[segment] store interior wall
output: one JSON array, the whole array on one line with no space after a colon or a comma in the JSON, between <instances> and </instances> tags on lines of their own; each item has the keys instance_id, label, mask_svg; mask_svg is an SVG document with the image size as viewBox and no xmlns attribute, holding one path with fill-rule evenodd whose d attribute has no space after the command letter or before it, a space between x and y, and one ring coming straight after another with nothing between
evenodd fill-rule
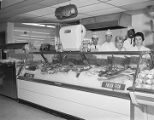
<instances>
[{"instance_id":1,"label":"store interior wall","mask_svg":"<svg viewBox=\"0 0 154 120\"><path fill-rule=\"evenodd\" d=\"M0 32L5 31L6 31L7 28L5 27L7 26L6 23L0 23Z\"/></svg>"},{"instance_id":2,"label":"store interior wall","mask_svg":"<svg viewBox=\"0 0 154 120\"><path fill-rule=\"evenodd\" d=\"M99 38L98 44L100 45L104 43L105 41L105 36L106 30L101 30L103 31L87 31L85 38L91 39L93 34L96 34ZM117 29L111 30L113 36L112 41L113 43L114 41L116 36L118 35L125 36L127 32L127 28L123 29Z\"/></svg>"},{"instance_id":3,"label":"store interior wall","mask_svg":"<svg viewBox=\"0 0 154 120\"><path fill-rule=\"evenodd\" d=\"M5 39L6 37L5 43L14 43L13 38L13 33L14 23L8 22L6 23L0 23L0 32L5 32L6 34Z\"/></svg>"},{"instance_id":4,"label":"store interior wall","mask_svg":"<svg viewBox=\"0 0 154 120\"><path fill-rule=\"evenodd\" d=\"M153 20L154 23L154 20L151 18L142 13L143 14L137 14L132 16L132 22L133 20L132 25L134 27L136 32L143 32L145 36L145 38L144 45L152 49L153 49L154 43L154 32L151 31L154 31L154 30L151 29L152 25L151 27L150 20ZM154 27L154 24L153 25Z\"/></svg>"},{"instance_id":5,"label":"store interior wall","mask_svg":"<svg viewBox=\"0 0 154 120\"><path fill-rule=\"evenodd\" d=\"M154 33L151 32L152 30L151 31L151 26L149 25L149 21L152 19L148 17L144 14L134 14L136 15L132 15L132 25L134 28L136 32L143 32L145 34L145 40L144 43L145 46L152 48L153 47L150 47L154 45ZM12 27L13 29L13 23L7 23L7 26L6 23L2 23L4 24L0 24L1 28L0 26L0 31L8 29L7 30L7 43L14 43L13 39L12 39L14 35L13 34ZM99 39L98 44L102 44L105 40L105 32L107 31L87 31L85 38L90 39L91 39L92 35L93 34L94 34L98 35ZM124 35L122 36L126 35L127 28L123 29L118 29L112 30L113 35L113 39L112 40L114 41L116 35ZM146 35L145 33L147 32L145 31L149 31L150 32L152 33L148 35Z\"/></svg>"},{"instance_id":6,"label":"store interior wall","mask_svg":"<svg viewBox=\"0 0 154 120\"><path fill-rule=\"evenodd\" d=\"M143 32L145 36L145 38L144 45L149 48L152 49L153 49L154 43L154 32L151 31L154 31L154 30L151 30L151 27L150 20L153 20L154 23L154 20L152 18L148 17L145 14L141 13L143 14L138 14L132 15L132 26L135 30L135 32ZM105 39L105 33L106 31L104 30L102 31L87 31L87 33L85 37L86 38L91 39L92 35L95 34L99 37L98 45L99 43L100 45L104 43ZM114 41L116 36L119 35L125 36L127 33L127 28L123 29L117 29L111 30L113 35L113 37L112 41Z\"/></svg>"},{"instance_id":7,"label":"store interior wall","mask_svg":"<svg viewBox=\"0 0 154 120\"><path fill-rule=\"evenodd\" d=\"M7 25L7 31L6 29L7 33L6 35L7 35L6 39L6 43L14 43L13 38L14 34L13 31L14 27L14 23L10 22L8 22Z\"/></svg>"}]
</instances>

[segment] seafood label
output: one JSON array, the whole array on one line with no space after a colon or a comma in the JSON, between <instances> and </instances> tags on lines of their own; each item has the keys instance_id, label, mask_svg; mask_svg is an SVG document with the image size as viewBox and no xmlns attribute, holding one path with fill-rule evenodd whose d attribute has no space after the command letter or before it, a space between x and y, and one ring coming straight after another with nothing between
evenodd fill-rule
<instances>
[{"instance_id":1,"label":"seafood label","mask_svg":"<svg viewBox=\"0 0 154 120\"><path fill-rule=\"evenodd\" d=\"M124 90L125 88L125 84L116 83L110 82L103 82L102 84L102 88L103 87L115 90Z\"/></svg>"}]
</instances>

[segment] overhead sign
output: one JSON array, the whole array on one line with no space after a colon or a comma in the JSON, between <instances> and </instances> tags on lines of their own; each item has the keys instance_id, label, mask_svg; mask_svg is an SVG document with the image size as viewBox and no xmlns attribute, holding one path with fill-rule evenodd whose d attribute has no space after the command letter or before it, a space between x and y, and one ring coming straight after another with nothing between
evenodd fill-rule
<instances>
[{"instance_id":1,"label":"overhead sign","mask_svg":"<svg viewBox=\"0 0 154 120\"><path fill-rule=\"evenodd\" d=\"M76 17L78 15L78 11L76 5L72 4L71 4L64 6L60 7L55 10L55 15L57 18L57 19L61 20L65 19L72 18Z\"/></svg>"}]
</instances>

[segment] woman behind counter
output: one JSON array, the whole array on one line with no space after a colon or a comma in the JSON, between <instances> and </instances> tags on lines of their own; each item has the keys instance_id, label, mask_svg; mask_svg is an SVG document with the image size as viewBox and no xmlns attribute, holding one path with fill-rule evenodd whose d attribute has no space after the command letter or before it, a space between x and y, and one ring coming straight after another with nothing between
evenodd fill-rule
<instances>
[{"instance_id":1,"label":"woman behind counter","mask_svg":"<svg viewBox=\"0 0 154 120\"><path fill-rule=\"evenodd\" d=\"M126 51L126 48L124 46L123 48L124 40L122 36L116 36L115 39L115 50L113 51Z\"/></svg>"},{"instance_id":2,"label":"woman behind counter","mask_svg":"<svg viewBox=\"0 0 154 120\"><path fill-rule=\"evenodd\" d=\"M151 50L143 45L144 39L144 34L142 32L138 32L134 34L136 35L134 36L135 38L135 46L128 51L149 51ZM149 62L150 58L150 55L149 54L145 54L142 56L142 60L140 64L139 68L141 71L146 69L150 69L148 68L152 65L150 65L150 60Z\"/></svg>"},{"instance_id":3,"label":"woman behind counter","mask_svg":"<svg viewBox=\"0 0 154 120\"><path fill-rule=\"evenodd\" d=\"M129 49L126 50L130 51L149 51L151 50L143 45L144 39L144 34L142 32L138 32L136 33L135 34L135 46L133 48Z\"/></svg>"}]
</instances>

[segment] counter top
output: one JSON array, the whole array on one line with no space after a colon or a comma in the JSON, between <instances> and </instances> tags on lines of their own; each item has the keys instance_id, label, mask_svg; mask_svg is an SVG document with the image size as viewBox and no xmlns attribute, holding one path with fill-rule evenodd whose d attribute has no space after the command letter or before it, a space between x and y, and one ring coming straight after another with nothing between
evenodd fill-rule
<instances>
[{"instance_id":1,"label":"counter top","mask_svg":"<svg viewBox=\"0 0 154 120\"><path fill-rule=\"evenodd\" d=\"M137 92L149 93L154 94L154 90L152 89L141 88L137 88L133 89L133 87L129 87L128 90L132 91Z\"/></svg>"}]
</instances>

